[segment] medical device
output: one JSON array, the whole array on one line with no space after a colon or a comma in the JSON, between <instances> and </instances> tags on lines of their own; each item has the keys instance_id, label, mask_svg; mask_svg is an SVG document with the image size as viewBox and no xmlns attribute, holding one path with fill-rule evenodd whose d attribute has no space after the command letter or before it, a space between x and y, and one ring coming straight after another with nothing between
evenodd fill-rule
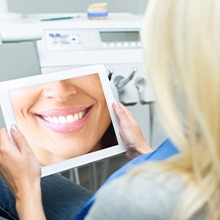
<instances>
[{"instance_id":1,"label":"medical device","mask_svg":"<svg viewBox=\"0 0 220 220\"><path fill-rule=\"evenodd\" d=\"M117 99L131 110L140 126L144 135L149 142L152 143L153 119L153 104L155 100L152 91L151 86L146 73L143 67L143 51L140 39L140 32L142 21L141 16L128 13L109 13L107 20L88 20L86 13L64 14L34 14L26 15L26 19L31 22L32 27L25 30L30 33L36 32L34 37L40 65L41 73L44 74L84 66L99 64L104 64L106 67L112 90L115 97ZM95 166L91 166L92 174L94 189L97 189L96 171ZM11 39L10 43L19 38L17 37L13 39L9 37L11 32L4 31L2 34L4 41ZM103 165L104 169L102 181L106 178L106 171L108 166L107 159ZM77 169L74 169L76 182L80 183ZM16 32L10 36L15 36ZM0 32L0 40L1 38L1 30Z\"/></svg>"},{"instance_id":2,"label":"medical device","mask_svg":"<svg viewBox=\"0 0 220 220\"><path fill-rule=\"evenodd\" d=\"M150 84L147 75L143 69L142 45L140 39L140 32L142 21L142 17L128 13L110 13L107 20L89 20L86 14L33 14L29 17L39 23L42 29L42 40L36 42L36 46L38 53L41 70L43 74L59 70L68 69L74 67L104 63L108 71L111 82L112 89L115 96L118 100L129 108L133 113L143 131L145 137L149 140L151 139L153 126L152 121L153 116L152 109L152 105L154 98Z\"/></svg>"}]
</instances>

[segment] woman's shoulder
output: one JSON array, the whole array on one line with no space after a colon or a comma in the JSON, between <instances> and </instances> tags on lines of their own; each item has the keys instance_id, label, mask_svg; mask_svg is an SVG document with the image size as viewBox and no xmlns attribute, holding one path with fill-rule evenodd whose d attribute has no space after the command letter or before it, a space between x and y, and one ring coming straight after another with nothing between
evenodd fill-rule
<instances>
[{"instance_id":1,"label":"woman's shoulder","mask_svg":"<svg viewBox=\"0 0 220 220\"><path fill-rule=\"evenodd\" d=\"M103 187L97 195L97 200L91 210L91 214L95 214L97 220L97 212L101 212L102 217L106 215L105 219L143 219L143 217L147 219L170 219L175 209L184 190L184 185L182 180L179 176L174 174L172 175L164 176L162 170L157 169L143 172L138 172L134 174L127 174L115 180L107 186Z\"/></svg>"}]
</instances>

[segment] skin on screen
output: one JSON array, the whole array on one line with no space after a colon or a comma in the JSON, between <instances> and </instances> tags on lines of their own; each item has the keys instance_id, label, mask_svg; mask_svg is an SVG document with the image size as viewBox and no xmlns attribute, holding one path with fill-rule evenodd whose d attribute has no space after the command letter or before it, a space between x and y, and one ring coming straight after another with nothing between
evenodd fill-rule
<instances>
[{"instance_id":1,"label":"skin on screen","mask_svg":"<svg viewBox=\"0 0 220 220\"><path fill-rule=\"evenodd\" d=\"M17 122L19 128L26 138L37 158L43 166L75 157L103 148L101 139L111 123L111 120L100 80L98 74L89 75L45 84L32 87L28 87L11 92L10 95Z\"/></svg>"}]
</instances>

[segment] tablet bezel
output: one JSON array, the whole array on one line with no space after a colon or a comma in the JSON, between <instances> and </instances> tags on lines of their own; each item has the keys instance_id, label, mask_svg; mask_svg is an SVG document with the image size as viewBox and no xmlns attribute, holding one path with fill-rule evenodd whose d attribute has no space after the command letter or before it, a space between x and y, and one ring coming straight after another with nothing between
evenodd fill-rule
<instances>
[{"instance_id":1,"label":"tablet bezel","mask_svg":"<svg viewBox=\"0 0 220 220\"><path fill-rule=\"evenodd\" d=\"M100 79L106 101L112 122L115 132L118 144L113 146L90 153L56 163L45 166L42 167L42 177L74 168L110 157L123 153L127 150L123 143L119 134L119 124L117 119L112 109L112 105L114 101L114 97L111 88L105 66L101 64L96 65L88 66L65 70L43 75L41 74L33 76L16 79L0 82L0 102L5 123L9 136L13 143L15 143L11 135L10 130L12 124L18 125L17 124L13 109L10 97L10 91L36 85L47 83L79 77L94 74L98 74Z\"/></svg>"}]
</instances>

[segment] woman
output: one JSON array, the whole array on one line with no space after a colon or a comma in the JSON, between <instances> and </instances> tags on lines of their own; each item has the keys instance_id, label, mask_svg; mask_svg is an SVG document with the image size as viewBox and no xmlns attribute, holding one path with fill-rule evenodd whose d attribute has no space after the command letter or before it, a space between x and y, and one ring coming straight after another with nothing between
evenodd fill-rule
<instances>
[{"instance_id":1,"label":"woman","mask_svg":"<svg viewBox=\"0 0 220 220\"><path fill-rule=\"evenodd\" d=\"M13 91L10 94L19 129L23 133L36 156L43 166L75 157L110 146L114 145L113 141L116 140L112 125L110 116L100 80L98 74L92 74L75 78L29 87ZM105 141L105 135L110 136L111 141Z\"/></svg>"},{"instance_id":2,"label":"woman","mask_svg":"<svg viewBox=\"0 0 220 220\"><path fill-rule=\"evenodd\" d=\"M147 66L154 87L161 118L165 128L168 134L179 150L179 154L161 162L144 163L129 171L124 175L101 188L94 203L87 214L86 219L176 219L209 219L216 220L220 219L219 207L220 203L220 175L219 171L220 163L220 126L219 122L220 112L220 66L219 62L220 56L220 25L219 21L220 7L220 0L150 0L144 22L142 41L145 49ZM40 169L32 165L32 179L27 177L25 181L16 181L16 187L11 186L18 199L17 210L22 219L28 219L28 215L38 212L38 219L44 219L39 193L39 179ZM147 152L138 144L143 143L140 136L135 137L128 134L129 128L126 121L126 111L119 107L113 106L120 121L122 139L139 152ZM29 190L25 190L25 182L29 188L32 182L36 188L35 197L37 206L34 212L27 212L33 198L28 195ZM8 170L14 180L15 173L1 162L1 171L6 180ZM6 134L0 133L5 145L2 152L7 151L9 144L6 140ZM135 141L131 144L129 140L133 137ZM17 136L17 142L21 134L16 132ZM24 148L27 153L29 148ZM18 144L22 147L26 145Z\"/></svg>"}]
</instances>

